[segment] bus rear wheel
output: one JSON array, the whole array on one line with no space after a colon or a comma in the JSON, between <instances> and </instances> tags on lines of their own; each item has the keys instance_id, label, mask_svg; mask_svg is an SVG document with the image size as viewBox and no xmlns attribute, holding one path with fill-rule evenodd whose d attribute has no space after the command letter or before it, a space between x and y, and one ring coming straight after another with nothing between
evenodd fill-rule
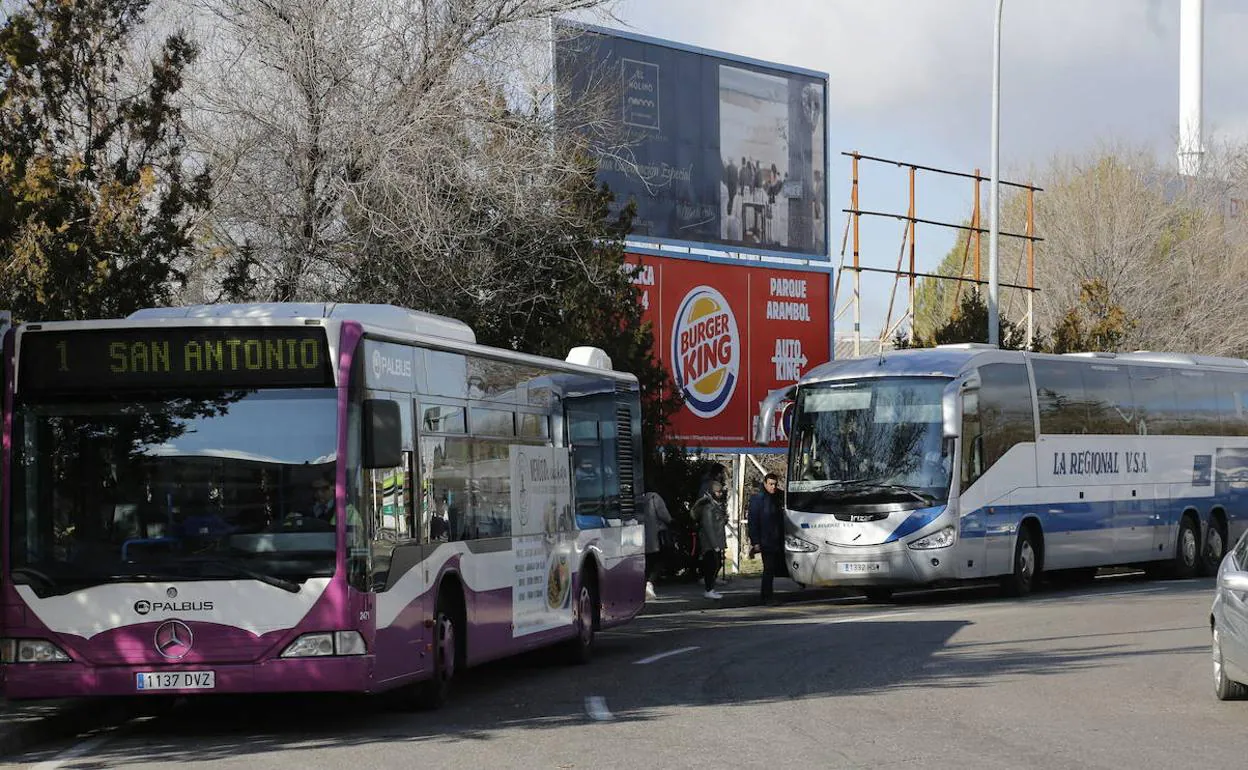
<instances>
[{"instance_id":1,"label":"bus rear wheel","mask_svg":"<svg viewBox=\"0 0 1248 770\"><path fill-rule=\"evenodd\" d=\"M1210 522L1205 541L1197 567L1198 573L1202 576L1211 576L1216 575L1226 551L1226 540L1223 529L1219 522L1215 519Z\"/></svg>"}]
</instances>

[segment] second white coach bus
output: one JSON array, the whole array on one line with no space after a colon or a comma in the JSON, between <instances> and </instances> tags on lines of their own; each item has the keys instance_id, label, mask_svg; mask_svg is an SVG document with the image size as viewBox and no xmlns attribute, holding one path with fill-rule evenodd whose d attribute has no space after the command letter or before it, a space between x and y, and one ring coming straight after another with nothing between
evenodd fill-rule
<instances>
[{"instance_id":1,"label":"second white coach bus","mask_svg":"<svg viewBox=\"0 0 1248 770\"><path fill-rule=\"evenodd\" d=\"M812 370L793 388L772 393L762 407L763 440L778 421L790 424L789 477L786 494L786 562L792 579L806 585L861 587L870 599L887 600L894 589L998 577L1008 594L1028 594L1043 572L1057 578L1087 578L1103 566L1132 565L1180 577L1215 572L1228 542L1234 542L1248 524L1248 361L1162 353L1047 355L976 345L957 345L828 363Z\"/></svg>"}]
</instances>

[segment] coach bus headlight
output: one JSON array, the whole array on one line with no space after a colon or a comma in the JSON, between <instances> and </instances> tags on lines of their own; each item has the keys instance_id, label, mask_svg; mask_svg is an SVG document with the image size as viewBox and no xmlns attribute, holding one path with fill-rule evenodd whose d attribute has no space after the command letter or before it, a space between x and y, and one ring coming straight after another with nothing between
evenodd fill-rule
<instances>
[{"instance_id":1,"label":"coach bus headlight","mask_svg":"<svg viewBox=\"0 0 1248 770\"><path fill-rule=\"evenodd\" d=\"M310 633L302 635L289 645L280 657L288 658L363 655L366 650L362 636L357 631L341 631L337 632Z\"/></svg>"},{"instance_id":2,"label":"coach bus headlight","mask_svg":"<svg viewBox=\"0 0 1248 770\"><path fill-rule=\"evenodd\" d=\"M943 548L953 545L955 540L955 529L951 524L936 532L909 543L910 549L923 550Z\"/></svg>"},{"instance_id":3,"label":"coach bus headlight","mask_svg":"<svg viewBox=\"0 0 1248 770\"><path fill-rule=\"evenodd\" d=\"M785 547L787 551L803 552L807 553L817 551L819 546L793 535L786 535L785 540Z\"/></svg>"},{"instance_id":4,"label":"coach bus headlight","mask_svg":"<svg viewBox=\"0 0 1248 770\"><path fill-rule=\"evenodd\" d=\"M17 639L2 639L0 643L0 661L7 664L18 663L70 662L71 658L62 650L53 643L43 640Z\"/></svg>"}]
</instances>

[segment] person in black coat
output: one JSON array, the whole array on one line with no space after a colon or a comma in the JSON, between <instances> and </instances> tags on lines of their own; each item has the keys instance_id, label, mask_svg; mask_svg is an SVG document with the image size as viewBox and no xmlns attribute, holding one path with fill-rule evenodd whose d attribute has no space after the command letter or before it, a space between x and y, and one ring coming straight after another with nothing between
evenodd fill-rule
<instances>
[{"instance_id":1,"label":"person in black coat","mask_svg":"<svg viewBox=\"0 0 1248 770\"><path fill-rule=\"evenodd\" d=\"M776 473L768 473L763 480L763 489L751 498L748 510L748 527L751 544L750 555L761 553L763 561L763 575L761 583L761 599L766 604L772 598L775 575L786 572L784 562L784 507Z\"/></svg>"}]
</instances>

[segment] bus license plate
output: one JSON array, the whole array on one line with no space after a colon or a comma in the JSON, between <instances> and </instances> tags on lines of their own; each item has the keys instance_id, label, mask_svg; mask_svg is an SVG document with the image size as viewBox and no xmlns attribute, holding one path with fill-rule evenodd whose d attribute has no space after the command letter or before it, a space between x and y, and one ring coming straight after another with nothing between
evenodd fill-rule
<instances>
[{"instance_id":1,"label":"bus license plate","mask_svg":"<svg viewBox=\"0 0 1248 770\"><path fill-rule=\"evenodd\" d=\"M843 574L873 574L884 573L889 572L888 563L884 562L842 562L838 564L839 570Z\"/></svg>"},{"instance_id":2,"label":"bus license plate","mask_svg":"<svg viewBox=\"0 0 1248 770\"><path fill-rule=\"evenodd\" d=\"M178 672L144 672L136 673L136 691L167 690L198 689L215 689L215 671L180 671Z\"/></svg>"}]
</instances>

